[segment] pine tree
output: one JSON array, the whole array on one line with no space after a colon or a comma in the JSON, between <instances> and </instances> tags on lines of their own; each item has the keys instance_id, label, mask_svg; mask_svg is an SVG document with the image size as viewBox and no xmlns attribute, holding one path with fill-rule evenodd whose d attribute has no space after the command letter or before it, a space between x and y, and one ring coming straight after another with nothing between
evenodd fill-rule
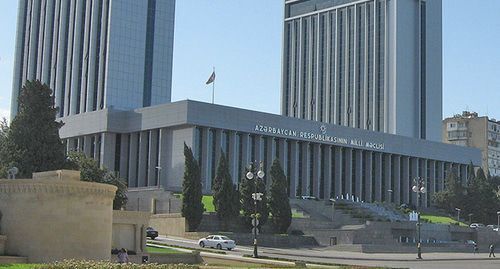
<instances>
[{"instance_id":1,"label":"pine tree","mask_svg":"<svg viewBox=\"0 0 500 269\"><path fill-rule=\"evenodd\" d=\"M445 189L439 192L435 193L433 197L433 201L438 208L442 208L451 213L455 211L455 208L462 208L463 205L465 189L459 181L458 177L455 171L449 171L447 176L445 180Z\"/></svg>"},{"instance_id":2,"label":"pine tree","mask_svg":"<svg viewBox=\"0 0 500 269\"><path fill-rule=\"evenodd\" d=\"M230 175L228 162L225 154L221 150L221 154L216 172L216 176L213 181L214 183L212 187L213 193L213 202L218 218L224 221L226 225L229 220L233 219L239 215L239 209L238 194L231 180L231 175Z\"/></svg>"},{"instance_id":3,"label":"pine tree","mask_svg":"<svg viewBox=\"0 0 500 269\"><path fill-rule=\"evenodd\" d=\"M9 130L9 127L6 119L4 117L0 122L0 178L6 178L7 176L7 170L9 167L7 153L7 138Z\"/></svg>"},{"instance_id":4,"label":"pine tree","mask_svg":"<svg viewBox=\"0 0 500 269\"><path fill-rule=\"evenodd\" d=\"M65 155L65 148L59 136L59 130L64 123L56 121L57 108L54 107L54 98L52 95L52 90L46 85L35 79L35 81L27 81L18 98L19 108L17 116L13 119L7 137L7 158L6 162L10 166L16 166L19 170L18 178L27 178L31 177L33 172L47 171L60 169L64 167L66 158Z\"/></svg>"},{"instance_id":5,"label":"pine tree","mask_svg":"<svg viewBox=\"0 0 500 269\"><path fill-rule=\"evenodd\" d=\"M286 177L280 163L278 159L275 159L271 167L270 172L271 179L272 181L270 189L269 205L269 209L272 216L272 221L273 223L280 233L285 233L290 225L292 220L292 216L290 204L287 193L288 186Z\"/></svg>"},{"instance_id":6,"label":"pine tree","mask_svg":"<svg viewBox=\"0 0 500 269\"><path fill-rule=\"evenodd\" d=\"M80 170L80 177L82 181L94 182L108 184L116 186L118 188L115 194L115 197L113 201L113 209L118 210L125 206L128 200L126 193L127 193L127 184L125 179L119 177L115 172L109 171L104 167L100 167L97 161L91 158L80 152L70 152L68 155L68 163L67 168L78 170Z\"/></svg>"},{"instance_id":7,"label":"pine tree","mask_svg":"<svg viewBox=\"0 0 500 269\"><path fill-rule=\"evenodd\" d=\"M203 215L204 209L202 202L202 194L201 175L199 166L193 155L192 150L184 142L185 168L183 186L182 215L186 220L188 231L196 231L201 221Z\"/></svg>"},{"instance_id":8,"label":"pine tree","mask_svg":"<svg viewBox=\"0 0 500 269\"><path fill-rule=\"evenodd\" d=\"M254 213L254 201L252 195L255 191L255 180L257 180L257 192L262 194L262 200L257 202L257 211L259 222L259 227L263 226L267 222L269 215L269 211L266 192L266 187L264 181L260 179L256 179L248 180L245 175L249 171L253 171L255 174L256 168L252 165L246 169L240 184L240 189L239 187L241 209L245 218L245 222L250 228L251 224L251 220Z\"/></svg>"},{"instance_id":9,"label":"pine tree","mask_svg":"<svg viewBox=\"0 0 500 269\"><path fill-rule=\"evenodd\" d=\"M491 183L487 178L482 168L478 168L475 178L469 185L467 189L467 196L465 197L465 201L469 201L465 205L466 213L473 213L476 220L485 223L493 223L496 219L496 214L494 214L497 210L499 205L498 196L497 198L495 190L491 184Z\"/></svg>"}]
</instances>

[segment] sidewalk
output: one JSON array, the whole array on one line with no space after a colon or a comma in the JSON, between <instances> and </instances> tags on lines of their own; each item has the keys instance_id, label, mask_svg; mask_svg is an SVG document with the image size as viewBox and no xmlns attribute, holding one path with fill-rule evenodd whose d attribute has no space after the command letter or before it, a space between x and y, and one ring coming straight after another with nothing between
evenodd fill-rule
<instances>
[{"instance_id":1,"label":"sidewalk","mask_svg":"<svg viewBox=\"0 0 500 269\"><path fill-rule=\"evenodd\" d=\"M331 259L350 260L394 261L419 261L416 259L417 253L378 253L380 254L372 253L348 252L331 250L318 248L311 249L262 249L263 255L273 254L276 255L283 255L301 257L307 257ZM484 252L476 254L470 253L426 253L424 249L422 256L424 260L439 261L471 260L500 260L500 253L496 254L496 258L488 258L489 252Z\"/></svg>"}]
</instances>

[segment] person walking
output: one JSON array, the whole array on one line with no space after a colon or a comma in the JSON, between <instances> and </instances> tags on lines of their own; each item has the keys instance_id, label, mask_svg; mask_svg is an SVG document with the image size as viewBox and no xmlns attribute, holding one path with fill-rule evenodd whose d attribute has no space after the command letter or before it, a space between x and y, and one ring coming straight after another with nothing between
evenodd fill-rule
<instances>
[{"instance_id":1,"label":"person walking","mask_svg":"<svg viewBox=\"0 0 500 269\"><path fill-rule=\"evenodd\" d=\"M478 246L476 242L474 242L473 245L473 253L476 254L478 253Z\"/></svg>"},{"instance_id":2,"label":"person walking","mask_svg":"<svg viewBox=\"0 0 500 269\"><path fill-rule=\"evenodd\" d=\"M494 258L495 256L495 252L494 254L495 246L492 242L492 244L490 244L489 248L490 252L489 253L489 257L493 256Z\"/></svg>"},{"instance_id":3,"label":"person walking","mask_svg":"<svg viewBox=\"0 0 500 269\"><path fill-rule=\"evenodd\" d=\"M125 248L123 248L118 252L117 259L118 257L118 262L121 263L128 263L129 261L129 259L127 251Z\"/></svg>"},{"instance_id":4,"label":"person walking","mask_svg":"<svg viewBox=\"0 0 500 269\"><path fill-rule=\"evenodd\" d=\"M417 259L423 259L421 255L422 251L421 253L421 243L419 243L421 242L417 243Z\"/></svg>"}]
</instances>

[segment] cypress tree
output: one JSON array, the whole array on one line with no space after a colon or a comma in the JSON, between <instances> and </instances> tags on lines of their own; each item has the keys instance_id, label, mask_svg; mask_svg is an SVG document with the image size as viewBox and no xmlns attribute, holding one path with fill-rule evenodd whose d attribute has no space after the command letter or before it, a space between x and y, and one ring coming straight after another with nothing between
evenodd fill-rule
<instances>
[{"instance_id":1,"label":"cypress tree","mask_svg":"<svg viewBox=\"0 0 500 269\"><path fill-rule=\"evenodd\" d=\"M437 207L444 209L452 214L455 210L455 208L462 208L464 200L465 189L459 181L458 177L455 171L451 170L453 171L449 171L445 180L445 189L439 192L435 193L433 197L432 196L433 201Z\"/></svg>"},{"instance_id":2,"label":"cypress tree","mask_svg":"<svg viewBox=\"0 0 500 269\"><path fill-rule=\"evenodd\" d=\"M65 153L65 148L59 136L59 129L63 126L63 122L57 122L56 119L57 108L54 107L54 98L52 95L52 90L46 85L35 79L35 81L27 81L23 87L18 98L19 108L17 116L13 119L7 137L6 161L9 166L16 166L19 170L19 177L27 178L31 176L33 172L47 171L60 169L64 167L66 158Z\"/></svg>"},{"instance_id":3,"label":"cypress tree","mask_svg":"<svg viewBox=\"0 0 500 269\"><path fill-rule=\"evenodd\" d=\"M6 178L7 174L7 172L6 172L9 167L7 156L7 136L9 131L9 127L6 119L4 117L0 122L0 178Z\"/></svg>"},{"instance_id":4,"label":"cypress tree","mask_svg":"<svg viewBox=\"0 0 500 269\"><path fill-rule=\"evenodd\" d=\"M186 220L188 231L196 231L201 221L203 215L204 209L202 202L202 194L201 175L199 166L193 155L192 150L184 143L185 168L182 195L183 193L182 207L182 215Z\"/></svg>"},{"instance_id":5,"label":"cypress tree","mask_svg":"<svg viewBox=\"0 0 500 269\"><path fill-rule=\"evenodd\" d=\"M269 205L269 209L272 216L272 221L273 223L280 233L286 233L287 230L291 223L292 219L291 207L289 201L287 193L288 186L286 177L280 163L278 159L275 159L271 167L270 172L271 179L272 181L270 189Z\"/></svg>"},{"instance_id":6,"label":"cypress tree","mask_svg":"<svg viewBox=\"0 0 500 269\"><path fill-rule=\"evenodd\" d=\"M247 167L242 179L239 187L241 210L242 210L245 222L250 228L251 224L251 220L254 213L254 201L252 195L255 190L255 180L257 180L257 193L263 193L262 200L257 202L257 211L259 222L259 228L267 222L269 215L269 211L266 192L266 188L265 184L263 180L254 178L255 179L249 180L246 177L246 172L251 171L256 172L256 168L252 165L249 167Z\"/></svg>"},{"instance_id":7,"label":"cypress tree","mask_svg":"<svg viewBox=\"0 0 500 269\"><path fill-rule=\"evenodd\" d=\"M231 175L230 175L228 162L225 154L221 150L221 154L216 172L216 176L213 181L214 183L212 188L213 192L213 202L218 218L226 223L230 220L239 215L239 207L238 194L231 180Z\"/></svg>"}]
</instances>

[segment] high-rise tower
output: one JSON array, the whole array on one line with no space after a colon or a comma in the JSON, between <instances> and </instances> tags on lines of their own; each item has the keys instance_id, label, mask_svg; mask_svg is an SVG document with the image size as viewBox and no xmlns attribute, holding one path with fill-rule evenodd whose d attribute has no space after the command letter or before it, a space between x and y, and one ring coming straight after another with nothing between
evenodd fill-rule
<instances>
[{"instance_id":1,"label":"high-rise tower","mask_svg":"<svg viewBox=\"0 0 500 269\"><path fill-rule=\"evenodd\" d=\"M55 103L59 110L59 117L63 117L98 110L108 107L126 110L169 102L171 98L171 80L175 0L20 0L19 4L11 111L11 117L15 116L18 107L17 98L24 82L28 80L38 79L47 84L54 90Z\"/></svg>"},{"instance_id":2,"label":"high-rise tower","mask_svg":"<svg viewBox=\"0 0 500 269\"><path fill-rule=\"evenodd\" d=\"M436 141L441 141L440 126L442 113L442 0L285 0L285 10L282 81L281 114L287 116L318 121Z\"/></svg>"}]
</instances>

